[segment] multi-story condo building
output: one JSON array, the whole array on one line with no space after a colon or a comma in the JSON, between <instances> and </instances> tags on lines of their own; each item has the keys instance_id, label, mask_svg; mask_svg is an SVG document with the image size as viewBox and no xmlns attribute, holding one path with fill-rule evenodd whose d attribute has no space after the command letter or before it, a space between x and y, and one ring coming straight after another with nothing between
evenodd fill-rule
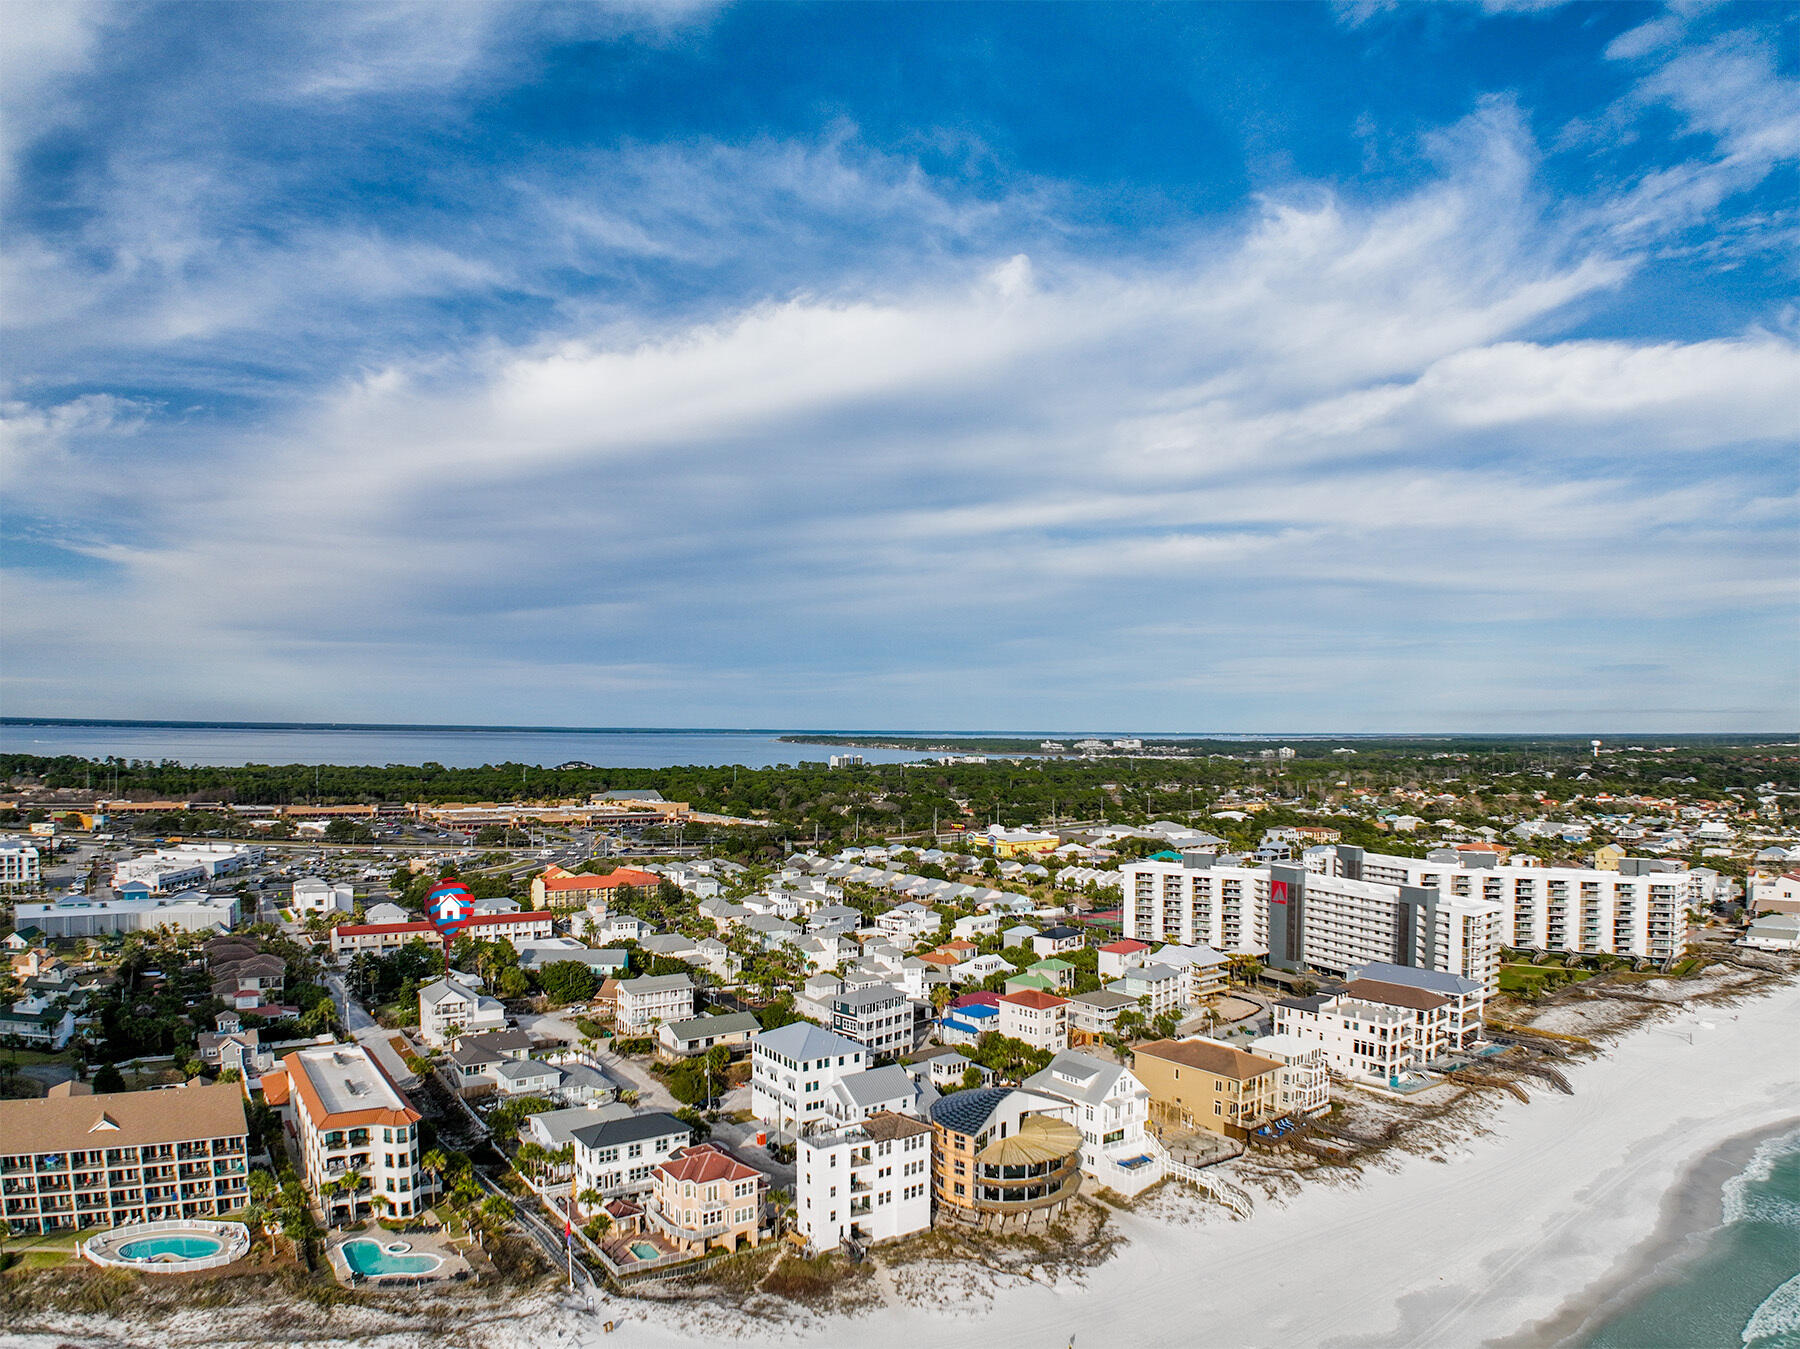
<instances>
[{"instance_id":1,"label":"multi-story condo building","mask_svg":"<svg viewBox=\"0 0 1800 1349\"><path fill-rule=\"evenodd\" d=\"M865 1045L873 1057L885 1057L901 1053L912 1048L913 1013L910 1002L899 988L890 984L878 983L840 992L831 999L832 1028L836 1033Z\"/></svg>"},{"instance_id":2,"label":"multi-story condo building","mask_svg":"<svg viewBox=\"0 0 1800 1349\"><path fill-rule=\"evenodd\" d=\"M842 1079L870 1067L870 1050L863 1044L806 1022L795 1022L752 1037L751 1109L756 1118L776 1129L803 1135L828 1121L831 1088Z\"/></svg>"},{"instance_id":3,"label":"multi-story condo building","mask_svg":"<svg viewBox=\"0 0 1800 1349\"><path fill-rule=\"evenodd\" d=\"M570 1137L574 1150L575 1196L592 1189L607 1199L622 1193L639 1193L650 1188L653 1168L693 1142L691 1127L668 1113L653 1112L600 1121L573 1129Z\"/></svg>"},{"instance_id":4,"label":"multi-story condo building","mask_svg":"<svg viewBox=\"0 0 1800 1349\"><path fill-rule=\"evenodd\" d=\"M400 949L417 939L438 945L443 939L430 922L421 922L366 924L342 924L332 928L332 949L335 958L341 962L365 951L381 954ZM553 935L553 916L548 912L521 912L508 914L475 914L467 920L462 932L475 940L492 941L503 939L516 943L523 940L546 939Z\"/></svg>"},{"instance_id":5,"label":"multi-story condo building","mask_svg":"<svg viewBox=\"0 0 1800 1349\"><path fill-rule=\"evenodd\" d=\"M41 867L39 849L29 841L16 837L0 838L0 890L11 892L35 888L41 882Z\"/></svg>"},{"instance_id":6,"label":"multi-story condo building","mask_svg":"<svg viewBox=\"0 0 1800 1349\"><path fill-rule=\"evenodd\" d=\"M1422 859L1371 853L1342 844L1308 850L1303 859L1308 870L1317 874L1354 877L1397 886L1426 887L1448 895L1483 901L1499 907L1499 944L1521 949L1588 954L1614 954L1662 961L1680 953L1684 945L1688 905L1710 897L1709 881L1660 859L1621 858L1618 870L1530 865L1527 859L1503 863L1495 852L1439 850Z\"/></svg>"},{"instance_id":7,"label":"multi-story condo building","mask_svg":"<svg viewBox=\"0 0 1800 1349\"><path fill-rule=\"evenodd\" d=\"M1209 1039L1195 1038L1177 1041L1165 1040L1135 1046L1131 1070L1150 1092L1152 1118L1182 1128L1199 1128L1240 1140L1255 1129L1280 1117L1280 1086L1284 1064Z\"/></svg>"},{"instance_id":8,"label":"multi-story condo building","mask_svg":"<svg viewBox=\"0 0 1800 1349\"><path fill-rule=\"evenodd\" d=\"M9 1232L19 1235L221 1215L247 1204L247 1129L242 1088L231 1083L125 1093L90 1094L66 1084L43 1099L0 1100L0 1212Z\"/></svg>"},{"instance_id":9,"label":"multi-story condo building","mask_svg":"<svg viewBox=\"0 0 1800 1349\"><path fill-rule=\"evenodd\" d=\"M1267 867L1244 865L1232 856L1184 851L1182 861L1143 861L1121 867L1124 937L1144 943L1164 942L1184 946L1206 946L1227 954L1263 954L1268 950L1267 911L1269 878Z\"/></svg>"},{"instance_id":10,"label":"multi-story condo building","mask_svg":"<svg viewBox=\"0 0 1800 1349\"><path fill-rule=\"evenodd\" d=\"M265 1101L282 1105L298 1146L306 1182L330 1221L368 1211L404 1218L422 1213L429 1203L428 1181L420 1169L419 1114L366 1047L359 1044L328 1044L287 1054L282 1061L285 1083L264 1075Z\"/></svg>"},{"instance_id":11,"label":"multi-story condo building","mask_svg":"<svg viewBox=\"0 0 1800 1349\"><path fill-rule=\"evenodd\" d=\"M1124 868L1123 919L1126 936L1137 940L1206 945L1221 953L1252 953L1285 970L1312 969L1343 976L1356 964L1381 961L1460 974L1496 991L1503 912L1483 897L1442 895L1436 889L1374 881L1288 864L1248 867L1228 858L1204 853L1185 853L1181 862L1147 861Z\"/></svg>"},{"instance_id":12,"label":"multi-story condo building","mask_svg":"<svg viewBox=\"0 0 1800 1349\"><path fill-rule=\"evenodd\" d=\"M931 1188L932 1126L924 1121L892 1112L878 1112L852 1127L802 1138L796 1148L796 1227L815 1251L827 1251L846 1243L859 1248L929 1228L932 1218Z\"/></svg>"},{"instance_id":13,"label":"multi-story condo building","mask_svg":"<svg viewBox=\"0 0 1800 1349\"><path fill-rule=\"evenodd\" d=\"M1068 1120L1074 1109L1067 1101L1005 1086L964 1090L939 1099L931 1108L930 1117L934 1135L933 1195L940 1220L1001 1228L1054 1220L1078 1194L1081 1185L1082 1133Z\"/></svg>"}]
</instances>

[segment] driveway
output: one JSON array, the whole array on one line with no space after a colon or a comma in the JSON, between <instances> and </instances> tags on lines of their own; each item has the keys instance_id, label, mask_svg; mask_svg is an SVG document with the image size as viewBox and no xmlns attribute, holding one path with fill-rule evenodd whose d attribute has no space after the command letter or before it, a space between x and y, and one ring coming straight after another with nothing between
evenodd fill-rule
<instances>
[{"instance_id":1,"label":"driveway","mask_svg":"<svg viewBox=\"0 0 1800 1349\"><path fill-rule=\"evenodd\" d=\"M331 972L324 974L324 981L336 1004L340 1018L351 1035L359 1039L364 1032L380 1029L378 1025L361 1005L350 997L341 975Z\"/></svg>"},{"instance_id":2,"label":"driveway","mask_svg":"<svg viewBox=\"0 0 1800 1349\"><path fill-rule=\"evenodd\" d=\"M680 1107L664 1083L652 1074L643 1060L619 1055L603 1047L610 1042L602 1040L593 1052L593 1062L609 1075L637 1091L639 1110L660 1110L672 1113ZM515 1018L519 1028L537 1037L560 1040L573 1047L579 1044L581 1033L570 1017L556 1013L526 1014Z\"/></svg>"}]
</instances>

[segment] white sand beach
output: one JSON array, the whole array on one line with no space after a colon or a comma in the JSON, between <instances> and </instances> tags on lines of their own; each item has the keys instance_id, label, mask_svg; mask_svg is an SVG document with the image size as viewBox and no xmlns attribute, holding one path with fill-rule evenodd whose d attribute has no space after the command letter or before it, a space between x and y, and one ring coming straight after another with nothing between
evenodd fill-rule
<instances>
[{"instance_id":1,"label":"white sand beach","mask_svg":"<svg viewBox=\"0 0 1800 1349\"><path fill-rule=\"evenodd\" d=\"M1736 1006L1685 1012L1627 1035L1603 1057L1571 1070L1576 1095L1534 1094L1530 1105L1510 1101L1489 1115L1490 1133L1471 1140L1448 1163L1407 1156L1351 1187L1308 1186L1285 1205L1265 1201L1247 1222L1171 1223L1135 1213L1116 1219L1131 1243L1083 1282L997 1289L991 1299L964 1297L947 1278L940 1306L891 1306L867 1316L772 1325L748 1317L700 1319L684 1308L614 1299L599 1315L543 1314L516 1324L517 1344L618 1349L740 1342L796 1345L1032 1347L1148 1345L1221 1346L1412 1346L1452 1349L1518 1336L1598 1295L1656 1236L1666 1196L1690 1168L1729 1140L1800 1117L1800 984ZM617 1318L615 1333L601 1335L598 1321Z\"/></svg>"}]
</instances>

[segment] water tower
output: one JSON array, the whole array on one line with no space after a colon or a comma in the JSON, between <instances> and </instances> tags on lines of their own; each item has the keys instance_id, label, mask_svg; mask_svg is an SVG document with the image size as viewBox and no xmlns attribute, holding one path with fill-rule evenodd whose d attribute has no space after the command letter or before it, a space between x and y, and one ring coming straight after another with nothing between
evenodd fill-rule
<instances>
[{"instance_id":1,"label":"water tower","mask_svg":"<svg viewBox=\"0 0 1800 1349\"><path fill-rule=\"evenodd\" d=\"M1603 742L1599 739L1593 739L1591 742L1592 752L1594 761L1597 762L1600 749Z\"/></svg>"}]
</instances>

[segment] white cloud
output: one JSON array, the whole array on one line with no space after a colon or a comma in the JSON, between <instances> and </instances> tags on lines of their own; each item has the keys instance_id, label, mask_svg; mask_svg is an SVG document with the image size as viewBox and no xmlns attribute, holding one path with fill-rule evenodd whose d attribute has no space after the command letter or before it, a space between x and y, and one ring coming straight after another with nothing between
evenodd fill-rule
<instances>
[{"instance_id":1,"label":"white cloud","mask_svg":"<svg viewBox=\"0 0 1800 1349\"><path fill-rule=\"evenodd\" d=\"M1594 701L1578 675L1621 657L1659 663L1655 697L1703 699L1704 670L1669 660L1674 627L1730 618L1734 632L1771 639L1745 657L1741 697L1771 711L1791 687L1777 633L1795 598L1794 398L1800 355L1790 332L1678 343L1557 339L1558 327L1631 276L1632 258L1586 240L1539 196L1536 151L1514 104L1494 99L1432 142L1438 178L1376 207L1303 186L1271 196L1243 226L1130 265L1089 261L1054 246L1044 195L971 204L898 159L864 154L844 132L817 146L692 146L615 157L633 186L610 204L578 173L560 195L529 174L518 198L565 233L532 261L343 228L218 243L208 212L235 185L120 162L153 226L140 238L117 213L88 238L114 250L98 301L49 288L35 320L50 333L113 314L146 344L228 353L244 339L286 360L381 297L458 297L528 283L542 261L615 252L715 266L770 221L885 221L942 244L891 275L846 268L819 285L685 315L562 307L517 341L436 339L375 360L240 432L187 427L181 454L125 460L108 446L177 434L132 405L20 396L12 408L28 504L105 502L107 527L63 540L110 569L105 588L23 568L7 575L14 647L7 682L22 710L391 718L614 722L765 721L803 719L903 723L953 688L970 724L1002 724L1030 705L1052 721L1077 685L1169 725L1205 724L1196 693L1239 689L1236 717L1253 718L1261 688L1335 687L1359 717L1448 718L1483 699L1522 699L1552 653L1573 652L1556 694ZM1431 645L1461 645L1398 673L1383 652ZM49 281L65 273L67 256L26 258ZM118 679L118 651L134 653L129 688Z\"/></svg>"}]
</instances>

